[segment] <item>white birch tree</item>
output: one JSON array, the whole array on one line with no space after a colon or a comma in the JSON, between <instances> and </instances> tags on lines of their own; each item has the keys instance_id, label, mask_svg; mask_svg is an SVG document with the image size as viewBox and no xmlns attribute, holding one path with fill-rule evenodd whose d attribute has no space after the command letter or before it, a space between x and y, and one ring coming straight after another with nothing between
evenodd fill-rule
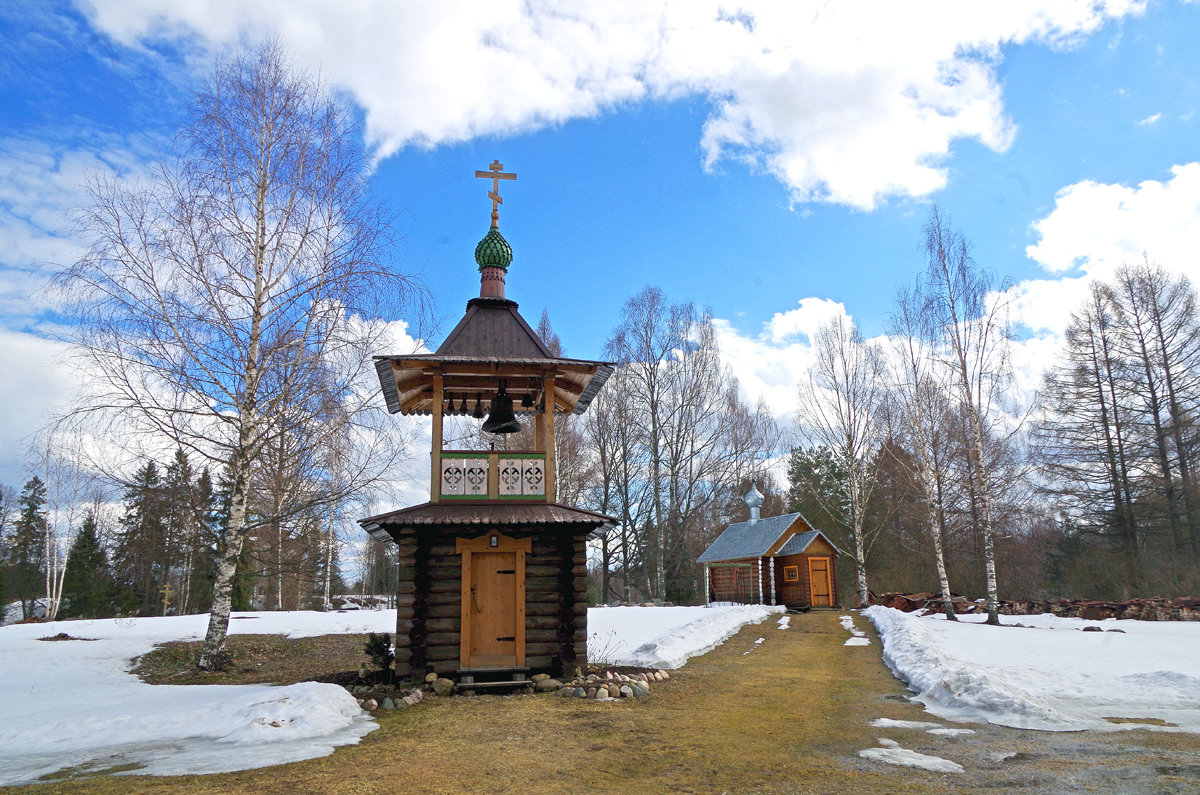
<instances>
[{"instance_id":1,"label":"white birch tree","mask_svg":"<svg viewBox=\"0 0 1200 795\"><path fill-rule=\"evenodd\" d=\"M819 327L813 338L814 361L809 380L800 387L797 429L810 443L828 448L837 459L845 476L844 505L829 507L831 515L840 515L853 534L857 594L862 605L870 604L866 560L870 539L879 529L867 526L867 508L877 487L876 470L881 440L877 415L885 390L884 360L877 346L866 343L852 321L842 315Z\"/></svg>"},{"instance_id":2,"label":"white birch tree","mask_svg":"<svg viewBox=\"0 0 1200 795\"><path fill-rule=\"evenodd\" d=\"M955 620L945 553L946 507L943 498L948 463L951 453L947 436L951 412L945 375L935 371L930 344L936 331L923 316L921 296L913 290L905 289L899 293L889 331L893 349L889 360L891 364L891 385L887 397L892 408L888 417L899 425L917 471L913 473L920 484L925 502L927 527L933 546L936 571L942 598L943 611L948 620Z\"/></svg>"},{"instance_id":3,"label":"white birch tree","mask_svg":"<svg viewBox=\"0 0 1200 795\"><path fill-rule=\"evenodd\" d=\"M968 479L977 509L977 526L982 537L989 624L999 624L999 602L995 560L993 511L997 485L993 480L986 441L992 436L1011 437L1012 428L1004 428L1000 410L1012 380L1009 353L1011 327L1008 318L1008 302L1002 284L995 290L991 277L973 259L967 239L934 207L923 230L927 268L918 288L923 297L921 312L936 331L932 339L934 355L948 374L954 396L968 423L963 446L967 452Z\"/></svg>"},{"instance_id":4,"label":"white birch tree","mask_svg":"<svg viewBox=\"0 0 1200 795\"><path fill-rule=\"evenodd\" d=\"M198 663L203 670L220 669L227 661L225 646L235 568L248 532L247 509L251 484L272 435L303 426L305 438L315 442L371 420L376 401L371 360L387 327L373 318L396 316L394 309L414 295L412 282L389 267L391 218L369 200L366 179L369 163L350 113L314 78L296 71L277 42L221 62L195 96L191 117L178 136L178 159L159 166L145 183L100 178L91 185L92 204L82 215L82 228L92 241L88 253L58 280L72 298L87 372L94 374L96 386L76 416L103 416L122 440L160 445L163 439L227 472L231 485L228 519L220 545L209 626ZM399 451L382 435L358 434L368 445L329 487L306 501L323 505L361 488L382 472Z\"/></svg>"}]
</instances>

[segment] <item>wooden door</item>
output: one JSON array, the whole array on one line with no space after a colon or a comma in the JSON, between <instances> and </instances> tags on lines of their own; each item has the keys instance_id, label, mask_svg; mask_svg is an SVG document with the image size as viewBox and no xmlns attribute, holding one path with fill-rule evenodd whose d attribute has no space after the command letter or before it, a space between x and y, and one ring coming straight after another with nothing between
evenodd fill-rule
<instances>
[{"instance_id":1,"label":"wooden door","mask_svg":"<svg viewBox=\"0 0 1200 795\"><path fill-rule=\"evenodd\" d=\"M811 602L813 606L832 606L831 558L825 557L809 557L808 564L811 592Z\"/></svg>"},{"instance_id":2,"label":"wooden door","mask_svg":"<svg viewBox=\"0 0 1200 795\"><path fill-rule=\"evenodd\" d=\"M469 667L516 667L516 580L515 552L491 553L473 553L470 591L471 603L468 607L471 611Z\"/></svg>"},{"instance_id":3,"label":"wooden door","mask_svg":"<svg viewBox=\"0 0 1200 795\"><path fill-rule=\"evenodd\" d=\"M525 556L531 549L531 539L515 539L493 532L474 539L458 539L456 549L462 556L461 578L460 666L464 669L524 667L525 661Z\"/></svg>"}]
</instances>

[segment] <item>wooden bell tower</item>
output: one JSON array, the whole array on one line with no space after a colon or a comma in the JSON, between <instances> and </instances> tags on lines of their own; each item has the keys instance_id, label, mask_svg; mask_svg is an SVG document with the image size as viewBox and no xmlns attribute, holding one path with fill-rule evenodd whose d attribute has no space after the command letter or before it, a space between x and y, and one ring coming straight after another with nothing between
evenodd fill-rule
<instances>
[{"instance_id":1,"label":"wooden bell tower","mask_svg":"<svg viewBox=\"0 0 1200 795\"><path fill-rule=\"evenodd\" d=\"M481 278L479 296L469 300L464 316L433 354L376 357L376 367L389 412L432 417L429 502L360 521L375 538L398 543L400 559L396 649L398 672L405 654L414 679L431 670L479 686L480 677L501 673L515 676L495 684L517 684L532 669L558 673L586 657L586 538L613 518L557 503L555 491L554 420L558 413L582 414L612 372L610 363L555 357L519 314L517 303L505 297L505 281L514 253L498 229L499 182L517 178L496 161L475 176L492 180L491 227L474 251ZM490 450L445 449L443 424L447 416L471 417L496 434ZM520 448L507 442L526 426L533 426L532 444Z\"/></svg>"}]
</instances>

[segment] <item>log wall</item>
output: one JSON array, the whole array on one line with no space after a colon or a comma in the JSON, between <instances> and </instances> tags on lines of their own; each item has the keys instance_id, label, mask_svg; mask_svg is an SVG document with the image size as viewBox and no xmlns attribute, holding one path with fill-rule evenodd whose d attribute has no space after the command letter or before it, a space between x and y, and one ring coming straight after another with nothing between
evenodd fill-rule
<instances>
[{"instance_id":1,"label":"log wall","mask_svg":"<svg viewBox=\"0 0 1200 795\"><path fill-rule=\"evenodd\" d=\"M399 547L399 573L395 649L397 674L419 681L429 672L452 677L460 668L461 555L454 550L457 538L475 538L482 534L478 527L465 532L457 527L388 528ZM544 672L557 676L583 663L587 655L587 585L585 539L588 528L554 526L554 531L535 528L489 527L511 538L531 538L531 551L526 557L526 616L525 637L526 665L533 673Z\"/></svg>"},{"instance_id":2,"label":"log wall","mask_svg":"<svg viewBox=\"0 0 1200 795\"><path fill-rule=\"evenodd\" d=\"M808 564L808 557L832 557L827 554L799 554L776 558L776 590L778 603L793 607L812 607L812 598L811 579ZM832 558L830 568L831 592L833 606L840 605L836 564L836 558ZM798 566L799 582L784 583L783 571L785 566Z\"/></svg>"},{"instance_id":3,"label":"log wall","mask_svg":"<svg viewBox=\"0 0 1200 795\"><path fill-rule=\"evenodd\" d=\"M755 604L764 603L770 602L771 586L770 582L771 566L769 559L763 558L761 581L757 575L757 559L751 558L745 560L714 563L709 566L709 597L711 601L725 601L744 604ZM810 555L805 554L774 557L775 603L792 607L812 607L811 584L808 562ZM832 601L835 606L839 604L836 558L831 561L831 573ZM791 583L784 582L784 566L798 566L799 581ZM833 557L827 554L818 554L811 557Z\"/></svg>"}]
</instances>

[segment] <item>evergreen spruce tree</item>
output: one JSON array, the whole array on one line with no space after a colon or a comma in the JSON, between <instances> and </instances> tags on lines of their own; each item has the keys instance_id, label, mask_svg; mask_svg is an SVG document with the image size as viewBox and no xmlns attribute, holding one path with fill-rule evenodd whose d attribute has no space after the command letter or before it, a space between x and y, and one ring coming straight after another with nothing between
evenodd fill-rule
<instances>
[{"instance_id":1,"label":"evergreen spruce tree","mask_svg":"<svg viewBox=\"0 0 1200 795\"><path fill-rule=\"evenodd\" d=\"M68 558L68 566L63 579L63 603L59 615L64 618L94 618L108 616L114 612L112 579L108 559L98 535L95 517L93 511L88 511L74 540Z\"/></svg>"},{"instance_id":2,"label":"evergreen spruce tree","mask_svg":"<svg viewBox=\"0 0 1200 795\"><path fill-rule=\"evenodd\" d=\"M114 575L119 588L124 591L122 602L126 609L150 616L161 603L161 595L167 564L163 559L166 540L162 482L157 465L153 462L148 462L136 472L124 495L125 512L120 521L121 529L113 560Z\"/></svg>"},{"instance_id":3,"label":"evergreen spruce tree","mask_svg":"<svg viewBox=\"0 0 1200 795\"><path fill-rule=\"evenodd\" d=\"M248 548L244 548L237 561L235 573L232 584L231 601L231 610L238 611L253 610L254 576L254 567L250 559L250 552Z\"/></svg>"},{"instance_id":4,"label":"evergreen spruce tree","mask_svg":"<svg viewBox=\"0 0 1200 795\"><path fill-rule=\"evenodd\" d=\"M46 500L46 486L38 477L34 476L25 485L19 497L19 516L15 523L9 561L12 567L11 591L21 602L23 619L34 618L34 603L43 579L43 561L42 546L47 527Z\"/></svg>"},{"instance_id":5,"label":"evergreen spruce tree","mask_svg":"<svg viewBox=\"0 0 1200 795\"><path fill-rule=\"evenodd\" d=\"M193 487L193 497L198 515L199 531L193 541L194 545L191 551L190 583L186 600L181 607L182 611L188 613L206 610L211 603L216 570L216 557L221 517L218 502L218 495L208 468L204 467L200 472Z\"/></svg>"}]
</instances>

